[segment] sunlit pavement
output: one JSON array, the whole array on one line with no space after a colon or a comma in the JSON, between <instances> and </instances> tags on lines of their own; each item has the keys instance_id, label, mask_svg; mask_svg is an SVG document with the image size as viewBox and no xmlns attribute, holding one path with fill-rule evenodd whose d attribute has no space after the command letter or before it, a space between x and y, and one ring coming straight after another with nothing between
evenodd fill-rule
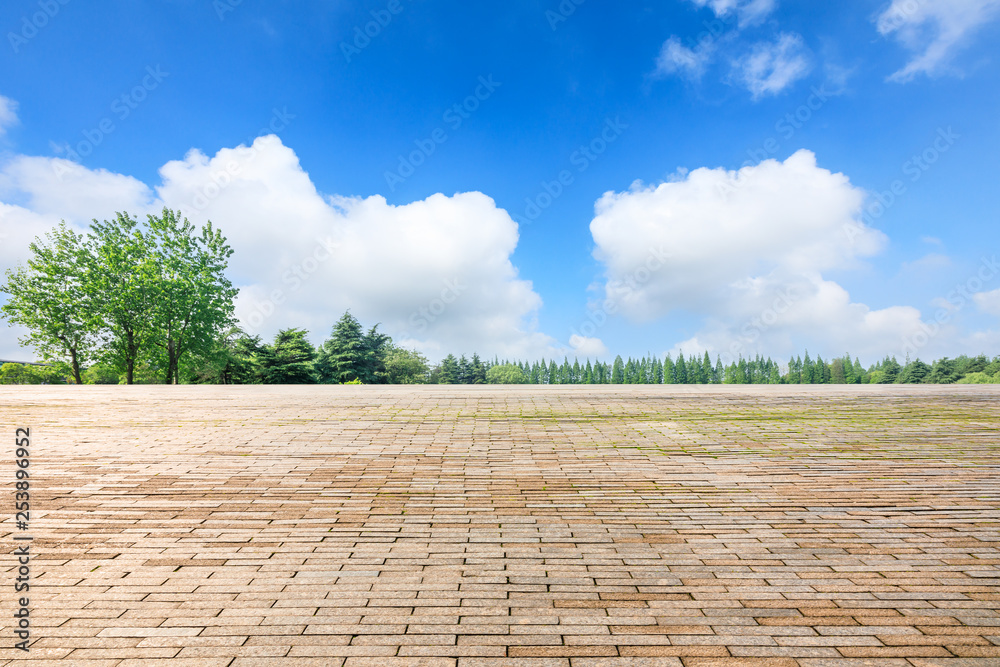
<instances>
[{"instance_id":1,"label":"sunlit pavement","mask_svg":"<svg viewBox=\"0 0 1000 667\"><path fill-rule=\"evenodd\" d=\"M84 665L148 665L171 659L187 665L519 665L591 667L607 665L1000 665L1000 387L578 387L559 388L193 387L0 387L0 422L11 445L3 467L1 664L47 660ZM14 434L18 426L31 426L31 649L14 650Z\"/></svg>"}]
</instances>

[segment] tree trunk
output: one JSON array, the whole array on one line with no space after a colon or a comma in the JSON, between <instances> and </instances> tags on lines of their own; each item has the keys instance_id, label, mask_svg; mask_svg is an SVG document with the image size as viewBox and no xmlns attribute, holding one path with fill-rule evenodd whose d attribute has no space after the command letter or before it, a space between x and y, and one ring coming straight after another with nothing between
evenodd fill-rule
<instances>
[{"instance_id":1,"label":"tree trunk","mask_svg":"<svg viewBox=\"0 0 1000 667\"><path fill-rule=\"evenodd\" d=\"M179 360L180 352L178 348L178 344L173 340L168 340L167 345L168 366L167 373L167 384L179 384Z\"/></svg>"},{"instance_id":2,"label":"tree trunk","mask_svg":"<svg viewBox=\"0 0 1000 667\"><path fill-rule=\"evenodd\" d=\"M70 348L71 360L74 379L77 385L83 385L77 352L76 348Z\"/></svg>"},{"instance_id":3,"label":"tree trunk","mask_svg":"<svg viewBox=\"0 0 1000 667\"><path fill-rule=\"evenodd\" d=\"M134 384L134 373L136 352L134 342L134 335L130 330L126 335L126 347L125 351L126 371L126 384L130 385Z\"/></svg>"}]
</instances>

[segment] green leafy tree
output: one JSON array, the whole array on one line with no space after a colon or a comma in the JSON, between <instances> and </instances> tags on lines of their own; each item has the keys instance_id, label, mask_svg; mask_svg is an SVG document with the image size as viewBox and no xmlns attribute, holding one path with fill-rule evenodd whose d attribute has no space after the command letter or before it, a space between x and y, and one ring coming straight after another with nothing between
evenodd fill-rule
<instances>
[{"instance_id":1,"label":"green leafy tree","mask_svg":"<svg viewBox=\"0 0 1000 667\"><path fill-rule=\"evenodd\" d=\"M843 359L834 359L830 366L831 378L831 384L848 384L845 366Z\"/></svg>"},{"instance_id":2,"label":"green leafy tree","mask_svg":"<svg viewBox=\"0 0 1000 667\"><path fill-rule=\"evenodd\" d=\"M985 372L974 372L965 376L956 383L959 384L1000 384L1000 374L990 375Z\"/></svg>"},{"instance_id":3,"label":"green leafy tree","mask_svg":"<svg viewBox=\"0 0 1000 667\"><path fill-rule=\"evenodd\" d=\"M233 252L220 230L214 229L210 221L198 234L195 226L175 212L165 208L160 216L148 216L147 232L148 259L153 270L151 306L149 310L152 343L160 349L164 358L160 364L165 368L166 383L179 383L181 363L185 356L193 352L208 353L225 330L234 325L234 300L238 292L224 274Z\"/></svg>"},{"instance_id":4,"label":"green leafy tree","mask_svg":"<svg viewBox=\"0 0 1000 667\"><path fill-rule=\"evenodd\" d=\"M51 366L27 364L5 363L0 368L0 385L30 385L53 384L66 384L69 378L70 370L68 364L60 364Z\"/></svg>"},{"instance_id":5,"label":"green leafy tree","mask_svg":"<svg viewBox=\"0 0 1000 667\"><path fill-rule=\"evenodd\" d=\"M426 382L429 371L427 359L421 354L414 350L408 350L394 347L387 353L385 363L388 380L389 384L422 384Z\"/></svg>"},{"instance_id":6,"label":"green leafy tree","mask_svg":"<svg viewBox=\"0 0 1000 667\"><path fill-rule=\"evenodd\" d=\"M494 366L487 371L486 377L489 384L528 384L528 377L521 368L515 364L508 363Z\"/></svg>"},{"instance_id":7,"label":"green leafy tree","mask_svg":"<svg viewBox=\"0 0 1000 667\"><path fill-rule=\"evenodd\" d=\"M101 222L94 220L86 245L86 268L89 278L86 282L87 297L92 306L92 322L103 323L106 335L101 357L104 362L124 373L126 384L134 384L141 355L147 354L156 333L154 327L154 302L158 295L157 277L158 271L149 241L137 220L124 213L118 213L114 220Z\"/></svg>"},{"instance_id":8,"label":"green leafy tree","mask_svg":"<svg viewBox=\"0 0 1000 667\"><path fill-rule=\"evenodd\" d=\"M265 384L312 384L317 382L314 367L315 351L307 338L307 332L300 329L286 329L278 333L273 344L264 347L261 357L261 377Z\"/></svg>"},{"instance_id":9,"label":"green leafy tree","mask_svg":"<svg viewBox=\"0 0 1000 667\"><path fill-rule=\"evenodd\" d=\"M108 365L101 363L96 363L86 369L83 373L84 384L99 385L120 385L121 377L120 371Z\"/></svg>"},{"instance_id":10,"label":"green leafy tree","mask_svg":"<svg viewBox=\"0 0 1000 667\"><path fill-rule=\"evenodd\" d=\"M926 379L927 382L938 384L951 384L956 382L961 379L962 375L958 368L958 363L946 357L939 360L935 361L929 374Z\"/></svg>"},{"instance_id":11,"label":"green leafy tree","mask_svg":"<svg viewBox=\"0 0 1000 667\"><path fill-rule=\"evenodd\" d=\"M259 336L251 336L236 327L232 327L214 343L210 350L193 353L191 362L184 366L183 376L188 383L207 384L244 385L261 383L261 361L266 349Z\"/></svg>"},{"instance_id":12,"label":"green leafy tree","mask_svg":"<svg viewBox=\"0 0 1000 667\"><path fill-rule=\"evenodd\" d=\"M92 355L98 330L98 324L92 315L87 283L89 278L84 257L83 236L75 234L64 222L46 234L45 239L36 239L29 247L32 254L25 267L19 267L7 272L7 282L0 289L9 295L8 301L0 310L12 325L17 324L28 330L19 340L22 345L34 347L41 358L47 361L68 360L75 383L82 384L81 367L86 365Z\"/></svg>"}]
</instances>

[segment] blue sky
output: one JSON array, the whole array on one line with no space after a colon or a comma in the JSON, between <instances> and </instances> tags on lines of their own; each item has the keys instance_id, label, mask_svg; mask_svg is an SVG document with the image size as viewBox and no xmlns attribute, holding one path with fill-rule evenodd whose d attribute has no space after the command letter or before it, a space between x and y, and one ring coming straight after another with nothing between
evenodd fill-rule
<instances>
[{"instance_id":1,"label":"blue sky","mask_svg":"<svg viewBox=\"0 0 1000 667\"><path fill-rule=\"evenodd\" d=\"M345 307L434 358L448 351L523 356L596 356L707 350L714 354L856 353L867 363L884 354L930 356L999 351L1000 274L987 277L997 247L1000 68L993 45L1000 35L1000 0L908 0L826 3L773 0L679 0L607 3L546 0L480 4L406 0L345 3L181 0L158 3L13 0L0 7L0 269L25 261L27 241L62 218L80 226L123 209L145 214L169 204L199 223L211 217L238 249L231 274L242 292L238 312L247 328L268 338L279 328L303 325L319 343ZM0 357L30 357L7 328L0 332Z\"/></svg>"}]
</instances>

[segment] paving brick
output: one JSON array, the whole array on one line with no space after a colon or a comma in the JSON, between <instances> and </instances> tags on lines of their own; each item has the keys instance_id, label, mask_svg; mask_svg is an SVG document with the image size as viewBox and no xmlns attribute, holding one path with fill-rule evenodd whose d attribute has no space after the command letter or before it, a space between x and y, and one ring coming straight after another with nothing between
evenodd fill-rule
<instances>
[{"instance_id":1,"label":"paving brick","mask_svg":"<svg viewBox=\"0 0 1000 667\"><path fill-rule=\"evenodd\" d=\"M1000 664L1000 513L996 500L1000 389L991 386L723 387L0 387L0 423L33 425L33 651L0 648L0 664L164 665L171 660L194 666L422 665L456 667L643 667L647 665L753 667L961 667ZM10 521L0 524L2 550L10 551ZM0 635L12 637L11 616L0 615ZM9 557L0 567L10 577Z\"/></svg>"}]
</instances>

